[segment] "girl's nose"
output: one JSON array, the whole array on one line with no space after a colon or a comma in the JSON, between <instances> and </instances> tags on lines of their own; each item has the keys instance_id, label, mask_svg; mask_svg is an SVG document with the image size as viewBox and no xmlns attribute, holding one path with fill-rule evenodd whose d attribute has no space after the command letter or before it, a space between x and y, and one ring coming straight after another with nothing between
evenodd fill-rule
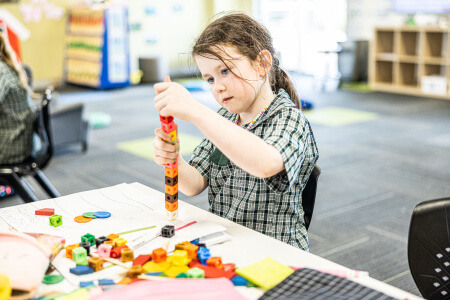
<instances>
[{"instance_id":1,"label":"girl's nose","mask_svg":"<svg viewBox=\"0 0 450 300\"><path fill-rule=\"evenodd\" d=\"M216 81L214 87L214 92L219 94L224 92L226 89L225 85L221 83Z\"/></svg>"}]
</instances>

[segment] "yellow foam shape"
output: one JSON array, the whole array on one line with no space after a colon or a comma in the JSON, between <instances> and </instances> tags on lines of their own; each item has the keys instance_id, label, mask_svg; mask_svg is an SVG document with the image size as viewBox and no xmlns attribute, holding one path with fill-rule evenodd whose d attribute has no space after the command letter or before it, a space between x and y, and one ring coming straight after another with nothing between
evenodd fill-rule
<instances>
[{"instance_id":1,"label":"yellow foam shape","mask_svg":"<svg viewBox=\"0 0 450 300\"><path fill-rule=\"evenodd\" d=\"M165 261L166 262L157 263L150 261L143 265L143 267L144 273L153 272L163 272L168 269L171 265L169 262Z\"/></svg>"},{"instance_id":2,"label":"yellow foam shape","mask_svg":"<svg viewBox=\"0 0 450 300\"><path fill-rule=\"evenodd\" d=\"M87 290L83 288L75 291L74 292L64 296L62 298L58 298L58 299L65 300L87 300L91 297L90 296Z\"/></svg>"},{"instance_id":3,"label":"yellow foam shape","mask_svg":"<svg viewBox=\"0 0 450 300\"><path fill-rule=\"evenodd\" d=\"M179 274L183 272L187 272L190 268L187 266L180 266L172 265L172 266L165 270L164 273L165 274L169 277L175 278L173 277L175 277Z\"/></svg>"},{"instance_id":4,"label":"yellow foam shape","mask_svg":"<svg viewBox=\"0 0 450 300\"><path fill-rule=\"evenodd\" d=\"M265 289L270 289L275 286L295 271L293 269L282 264L269 257L264 259L250 265L242 268L236 269L236 273L241 276L261 287Z\"/></svg>"},{"instance_id":5,"label":"yellow foam shape","mask_svg":"<svg viewBox=\"0 0 450 300\"><path fill-rule=\"evenodd\" d=\"M9 299L9 298L11 294L12 290L10 282L9 277L3 274L0 274L0 299Z\"/></svg>"}]
</instances>

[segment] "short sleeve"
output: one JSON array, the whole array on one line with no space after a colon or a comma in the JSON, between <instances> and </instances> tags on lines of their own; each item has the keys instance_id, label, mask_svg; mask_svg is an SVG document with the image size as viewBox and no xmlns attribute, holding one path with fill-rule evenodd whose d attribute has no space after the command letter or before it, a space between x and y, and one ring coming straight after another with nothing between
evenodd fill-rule
<instances>
[{"instance_id":1,"label":"short sleeve","mask_svg":"<svg viewBox=\"0 0 450 300\"><path fill-rule=\"evenodd\" d=\"M200 144L195 148L189 161L189 164L197 169L204 178L209 182L209 176L211 163L210 156L212 152L214 147L212 143L205 137Z\"/></svg>"},{"instance_id":2,"label":"short sleeve","mask_svg":"<svg viewBox=\"0 0 450 300\"><path fill-rule=\"evenodd\" d=\"M305 126L306 119L302 118L302 114L294 108L281 111L272 121L272 125L264 134L263 138L265 142L275 147L280 153L284 162L285 170L271 177L263 179L269 187L276 192L282 193L288 190L291 185L298 179L305 156L305 144L304 142Z\"/></svg>"}]
</instances>

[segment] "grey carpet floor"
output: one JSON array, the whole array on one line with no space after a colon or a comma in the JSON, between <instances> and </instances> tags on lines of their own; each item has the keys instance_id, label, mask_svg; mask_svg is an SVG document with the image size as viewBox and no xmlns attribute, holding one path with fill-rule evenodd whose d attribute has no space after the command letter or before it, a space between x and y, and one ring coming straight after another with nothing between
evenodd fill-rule
<instances>
[{"instance_id":1,"label":"grey carpet floor","mask_svg":"<svg viewBox=\"0 0 450 300\"><path fill-rule=\"evenodd\" d=\"M368 271L370 276L412 293L419 295L409 270L407 259L407 241L410 218L415 206L421 201L450 196L450 101L380 93L360 93L341 90L318 92L309 78L296 78L296 82L302 97L313 101L317 110L329 107L344 108L378 114L376 119L346 125L334 126L311 122L320 152L319 166L323 169L319 180L315 210L309 232L310 236L311 252L353 269ZM159 127L159 119L153 104L154 91L149 84L125 89L110 91L95 91L76 88L65 89L58 97L59 104L83 101L87 114L94 112L106 112L113 118L110 126L92 130L88 152L82 154L80 145L59 149L45 173L62 195L124 183L139 182L156 189L164 190L163 169L151 161L117 149L116 143L152 136L155 128ZM191 198L181 195L181 199L204 209L208 209L207 192ZM179 132L201 137L200 131L192 124L179 122ZM208 92L193 93L201 101L213 108L217 107ZM0 208L23 203L16 197L0 200ZM40 199L47 198L34 182L30 179Z\"/></svg>"}]
</instances>

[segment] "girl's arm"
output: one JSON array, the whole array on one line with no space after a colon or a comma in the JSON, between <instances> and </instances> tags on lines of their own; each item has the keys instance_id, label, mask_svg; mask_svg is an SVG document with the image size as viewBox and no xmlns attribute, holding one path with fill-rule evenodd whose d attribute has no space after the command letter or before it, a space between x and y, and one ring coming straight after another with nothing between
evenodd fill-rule
<instances>
[{"instance_id":1,"label":"girl's arm","mask_svg":"<svg viewBox=\"0 0 450 300\"><path fill-rule=\"evenodd\" d=\"M285 169L281 153L274 147L268 144L259 137L240 127L234 124L207 107L199 103L200 104L195 113L190 121L195 124L212 143L221 150L222 153L240 168L252 175L261 178L266 178L275 175Z\"/></svg>"},{"instance_id":2,"label":"girl's arm","mask_svg":"<svg viewBox=\"0 0 450 300\"><path fill-rule=\"evenodd\" d=\"M240 168L254 176L261 178L266 178L274 175L284 170L284 163L280 152L274 147L264 142L261 138L234 124L199 102L195 100L189 92L182 85L172 82L156 83L154 87L158 95L155 98L155 106L158 112L164 116L170 115L180 119L194 123L214 145Z\"/></svg>"}]
</instances>

